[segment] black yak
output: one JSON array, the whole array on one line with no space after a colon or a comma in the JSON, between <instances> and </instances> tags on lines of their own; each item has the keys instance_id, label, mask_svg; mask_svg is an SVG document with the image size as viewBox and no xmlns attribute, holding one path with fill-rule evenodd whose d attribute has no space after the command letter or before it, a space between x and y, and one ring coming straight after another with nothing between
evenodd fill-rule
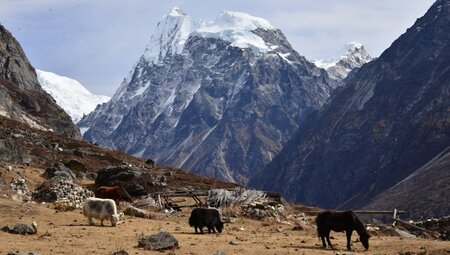
<instances>
[{"instance_id":1,"label":"black yak","mask_svg":"<svg viewBox=\"0 0 450 255\"><path fill-rule=\"evenodd\" d=\"M322 240L323 247L326 248L325 237L329 246L333 247L330 241L329 235L331 230L338 232L346 231L347 240L347 249L350 250L351 248L351 236L353 231L356 230L360 237L360 240L366 250L368 250L369 246L369 240L370 236L367 232L363 224L353 211L338 212L332 211L325 211L318 214L316 218L317 231L319 236Z\"/></svg>"},{"instance_id":2,"label":"black yak","mask_svg":"<svg viewBox=\"0 0 450 255\"><path fill-rule=\"evenodd\" d=\"M195 228L195 233L197 234L198 233L197 228L199 228L201 233L203 234L203 227L207 227L208 229L208 233L211 233L211 230L214 234L216 229L220 234L222 231L223 227L223 223L220 218L220 215L218 210L213 208L196 208L192 210L191 215L189 219L189 224L190 226Z\"/></svg>"}]
</instances>

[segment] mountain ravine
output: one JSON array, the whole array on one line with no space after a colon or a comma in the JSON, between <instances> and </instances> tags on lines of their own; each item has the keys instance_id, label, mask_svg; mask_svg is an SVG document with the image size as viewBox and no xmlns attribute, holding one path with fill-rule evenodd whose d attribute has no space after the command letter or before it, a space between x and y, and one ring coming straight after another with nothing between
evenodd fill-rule
<instances>
[{"instance_id":1,"label":"mountain ravine","mask_svg":"<svg viewBox=\"0 0 450 255\"><path fill-rule=\"evenodd\" d=\"M300 126L298 131L273 161L250 182L251 186L267 190L282 191L290 200L330 208L356 208L369 204L376 195L392 187L402 181L424 165L450 146L450 1L437 0L427 13L402 35L377 59L365 65L347 81L347 85L335 92L323 110L310 115ZM440 203L430 203L428 207L440 207ZM440 200L444 203L450 203L447 197ZM432 189L428 195L433 196Z\"/></svg>"}]
</instances>

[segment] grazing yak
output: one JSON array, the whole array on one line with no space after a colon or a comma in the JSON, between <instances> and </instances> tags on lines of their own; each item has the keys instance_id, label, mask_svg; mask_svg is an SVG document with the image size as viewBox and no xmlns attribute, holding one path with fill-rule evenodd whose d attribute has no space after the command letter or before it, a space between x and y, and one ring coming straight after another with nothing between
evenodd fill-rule
<instances>
[{"instance_id":1,"label":"grazing yak","mask_svg":"<svg viewBox=\"0 0 450 255\"><path fill-rule=\"evenodd\" d=\"M351 236L353 231L356 230L360 237L359 238L366 251L369 247L369 240L370 236L367 232L363 223L357 216L353 211L346 211L342 212L332 211L325 211L318 214L316 218L317 232L319 236L322 240L323 247L326 248L327 247L325 239L330 247L333 247L330 241L330 231L332 230L338 232L346 231L347 241L347 249L351 251Z\"/></svg>"},{"instance_id":2,"label":"grazing yak","mask_svg":"<svg viewBox=\"0 0 450 255\"><path fill-rule=\"evenodd\" d=\"M101 186L96 189L95 196L100 198L111 199L115 200L117 204L118 202L123 200L128 202L132 202L132 198L130 194L121 186Z\"/></svg>"},{"instance_id":3,"label":"grazing yak","mask_svg":"<svg viewBox=\"0 0 450 255\"><path fill-rule=\"evenodd\" d=\"M113 227L115 227L119 220L119 215L117 212L115 201L111 199L91 198L87 198L84 204L83 209L83 215L89 219L89 224L92 225L94 224L92 218L99 219L101 222L102 227L103 225L103 220L110 220Z\"/></svg>"},{"instance_id":4,"label":"grazing yak","mask_svg":"<svg viewBox=\"0 0 450 255\"><path fill-rule=\"evenodd\" d=\"M221 233L223 228L223 223L220 218L220 215L218 210L213 208L196 208L192 210L191 215L189 219L189 224L190 226L195 228L195 233L197 234L198 233L197 228L199 228L201 233L203 234L203 227L207 227L208 229L208 233L211 233L211 229L214 234L216 228L219 233Z\"/></svg>"}]
</instances>

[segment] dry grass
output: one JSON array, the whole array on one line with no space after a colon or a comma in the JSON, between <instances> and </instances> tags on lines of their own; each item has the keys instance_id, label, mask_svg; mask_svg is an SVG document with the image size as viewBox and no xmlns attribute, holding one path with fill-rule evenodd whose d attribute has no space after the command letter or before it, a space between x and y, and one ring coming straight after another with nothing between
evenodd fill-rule
<instances>
[{"instance_id":1,"label":"dry grass","mask_svg":"<svg viewBox=\"0 0 450 255\"><path fill-rule=\"evenodd\" d=\"M110 254L124 250L131 254L212 254L216 251L222 251L226 254L272 254L349 254L345 249L345 233L332 233L332 242L337 250L323 249L317 237L315 227L310 225L305 225L303 230L294 230L292 225L276 223L267 223L238 217L235 223L227 223L222 234L194 234L194 230L187 225L190 209L186 209L181 212L168 215L160 213L155 214L155 219L132 218L128 216L115 228L106 223L102 228L96 220L96 226L89 226L79 210L64 212L57 212L49 205L41 205L29 203L24 204L4 198L0 198L0 228L6 224L29 223L34 220L38 223L39 235L21 236L0 232L0 255L17 250L23 253L34 252L44 254ZM358 235L354 234L354 254L450 254L450 242L439 241L421 238L409 239L381 235L372 237L370 251L364 252L360 243L356 241ZM161 230L167 230L176 237L180 244L180 248L172 251L158 252L145 251L137 248L137 241L141 235L149 235ZM236 245L229 244L232 240Z\"/></svg>"}]
</instances>

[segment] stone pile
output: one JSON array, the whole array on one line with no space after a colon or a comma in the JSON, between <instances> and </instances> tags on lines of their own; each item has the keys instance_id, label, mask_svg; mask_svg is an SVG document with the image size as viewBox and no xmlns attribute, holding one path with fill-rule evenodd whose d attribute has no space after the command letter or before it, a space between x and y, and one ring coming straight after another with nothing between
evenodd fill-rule
<instances>
[{"instance_id":1,"label":"stone pile","mask_svg":"<svg viewBox=\"0 0 450 255\"><path fill-rule=\"evenodd\" d=\"M264 219L271 221L275 221L280 222L280 218L285 211L285 207L281 204L278 204L264 200L258 201L247 204L242 204L242 215L250 218L259 220Z\"/></svg>"},{"instance_id":2,"label":"stone pile","mask_svg":"<svg viewBox=\"0 0 450 255\"><path fill-rule=\"evenodd\" d=\"M40 202L55 202L55 208L65 211L66 210L72 210L77 208L81 208L86 198L95 196L93 192L82 187L65 178L54 178L44 182L33 195L34 199Z\"/></svg>"},{"instance_id":3,"label":"stone pile","mask_svg":"<svg viewBox=\"0 0 450 255\"><path fill-rule=\"evenodd\" d=\"M27 201L29 201L31 198L33 194L33 193L27 186L27 180L24 178L20 178L18 179L13 179L10 184L10 188L16 193L15 195L18 200Z\"/></svg>"},{"instance_id":4,"label":"stone pile","mask_svg":"<svg viewBox=\"0 0 450 255\"><path fill-rule=\"evenodd\" d=\"M435 218L429 219L423 221L415 222L415 225L424 228L428 230L434 231L439 233L439 237L444 240L450 240L450 216L446 216L438 219Z\"/></svg>"},{"instance_id":5,"label":"stone pile","mask_svg":"<svg viewBox=\"0 0 450 255\"><path fill-rule=\"evenodd\" d=\"M286 210L286 209L280 200L276 201L267 196L265 192L257 190L250 190L243 188L236 188L232 190L220 189L213 189L208 191L208 196L207 200L209 206L220 208L223 208L224 216L230 216L235 217L240 214L243 216L259 220L265 219L265 220L281 222L280 218Z\"/></svg>"}]
</instances>

